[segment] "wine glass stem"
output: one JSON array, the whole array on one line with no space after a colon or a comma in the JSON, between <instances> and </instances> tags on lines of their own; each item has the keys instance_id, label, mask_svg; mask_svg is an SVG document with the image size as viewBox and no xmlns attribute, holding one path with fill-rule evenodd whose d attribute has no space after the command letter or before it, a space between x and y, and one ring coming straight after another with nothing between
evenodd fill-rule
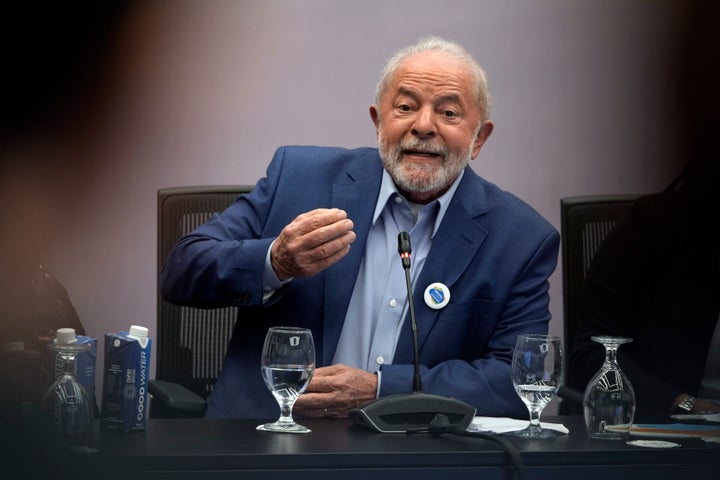
<instances>
[{"instance_id":1,"label":"wine glass stem","mask_svg":"<svg viewBox=\"0 0 720 480\"><path fill-rule=\"evenodd\" d=\"M293 403L284 403L280 405L281 413L277 423L288 424L295 424L294 420L292 416L292 411Z\"/></svg>"},{"instance_id":2,"label":"wine glass stem","mask_svg":"<svg viewBox=\"0 0 720 480\"><path fill-rule=\"evenodd\" d=\"M530 428L534 428L541 429L540 420L541 409L531 408L529 409L530 415Z\"/></svg>"},{"instance_id":3,"label":"wine glass stem","mask_svg":"<svg viewBox=\"0 0 720 480\"><path fill-rule=\"evenodd\" d=\"M616 362L617 358L617 353L618 349L617 346L615 346L605 345L606 351L606 360L605 358L606 363L608 363L612 364Z\"/></svg>"}]
</instances>

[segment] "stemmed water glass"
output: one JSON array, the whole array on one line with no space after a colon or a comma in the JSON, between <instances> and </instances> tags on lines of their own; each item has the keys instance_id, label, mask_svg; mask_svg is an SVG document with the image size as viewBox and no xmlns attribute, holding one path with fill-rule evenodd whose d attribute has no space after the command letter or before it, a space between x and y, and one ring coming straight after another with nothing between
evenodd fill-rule
<instances>
[{"instance_id":1,"label":"stemmed water glass","mask_svg":"<svg viewBox=\"0 0 720 480\"><path fill-rule=\"evenodd\" d=\"M292 433L307 433L311 430L294 422L292 415L292 409L295 402L307 387L315 369L315 353L312 332L308 329L292 327L271 327L266 334L261 359L261 371L265 383L279 404L281 412L278 421L259 425L256 429L265 431Z\"/></svg>"},{"instance_id":2,"label":"stemmed water glass","mask_svg":"<svg viewBox=\"0 0 720 480\"><path fill-rule=\"evenodd\" d=\"M563 364L561 339L555 336L536 334L521 334L517 339L512 361L512 379L517 393L528 408L530 416L530 423L526 429L515 432L514 436L533 439L546 439L555 437L555 432L542 428L540 424L540 416L543 409L552 399L556 393L561 383L563 374Z\"/></svg>"},{"instance_id":3,"label":"stemmed water glass","mask_svg":"<svg viewBox=\"0 0 720 480\"><path fill-rule=\"evenodd\" d=\"M630 435L635 411L635 393L630 381L621 369L617 361L618 348L625 343L633 342L631 338L612 336L592 336L590 339L601 344L605 347L605 359L601 368L589 382L584 393L583 404L584 418L588 435L592 438L607 439L624 439Z\"/></svg>"}]
</instances>

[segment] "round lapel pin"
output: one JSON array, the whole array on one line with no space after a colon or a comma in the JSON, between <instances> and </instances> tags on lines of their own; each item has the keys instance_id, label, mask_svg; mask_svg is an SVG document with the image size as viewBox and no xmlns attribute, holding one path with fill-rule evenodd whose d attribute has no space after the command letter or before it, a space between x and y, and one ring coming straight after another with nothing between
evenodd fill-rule
<instances>
[{"instance_id":1,"label":"round lapel pin","mask_svg":"<svg viewBox=\"0 0 720 480\"><path fill-rule=\"evenodd\" d=\"M425 289L424 296L424 300L427 306L433 309L440 309L445 307L448 303L450 299L450 292L448 287L442 283L436 282L431 284Z\"/></svg>"}]
</instances>

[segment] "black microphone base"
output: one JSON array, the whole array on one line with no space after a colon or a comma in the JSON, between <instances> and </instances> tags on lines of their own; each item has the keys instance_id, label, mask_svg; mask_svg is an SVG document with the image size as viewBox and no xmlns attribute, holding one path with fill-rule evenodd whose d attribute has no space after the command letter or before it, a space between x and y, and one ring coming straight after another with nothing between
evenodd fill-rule
<instances>
[{"instance_id":1,"label":"black microphone base","mask_svg":"<svg viewBox=\"0 0 720 480\"><path fill-rule=\"evenodd\" d=\"M467 403L453 398L419 392L407 394L400 394L383 397L363 407L350 410L348 415L356 425L383 433L401 433L428 428L437 415L444 415L451 426L466 429L474 417L476 409Z\"/></svg>"}]
</instances>

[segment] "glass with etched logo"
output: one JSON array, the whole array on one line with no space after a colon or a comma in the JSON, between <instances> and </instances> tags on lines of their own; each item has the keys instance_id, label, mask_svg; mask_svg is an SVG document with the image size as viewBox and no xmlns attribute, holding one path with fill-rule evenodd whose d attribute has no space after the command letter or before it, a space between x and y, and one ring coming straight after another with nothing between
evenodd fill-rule
<instances>
[{"instance_id":1,"label":"glass with etched logo","mask_svg":"<svg viewBox=\"0 0 720 480\"><path fill-rule=\"evenodd\" d=\"M265 431L289 433L307 433L311 430L294 422L292 415L292 409L296 400L306 389L314 372L315 366L315 353L312 332L308 329L289 327L271 327L267 332L263 348L261 362L261 372L266 385L277 401L280 407L280 416L277 421L259 425L256 429Z\"/></svg>"},{"instance_id":2,"label":"glass with etched logo","mask_svg":"<svg viewBox=\"0 0 720 480\"><path fill-rule=\"evenodd\" d=\"M512 360L512 378L516 391L529 410L530 424L523 430L513 433L514 436L532 439L546 439L555 437L555 431L541 428L540 417L542 411L555 395L561 383L563 374L562 347L560 338L555 336L536 334L525 334L518 336Z\"/></svg>"},{"instance_id":3,"label":"glass with etched logo","mask_svg":"<svg viewBox=\"0 0 720 480\"><path fill-rule=\"evenodd\" d=\"M624 439L629 436L633 421L635 409L635 393L629 380L620 367L617 361L617 351L621 345L631 342L632 338L607 336L592 336L592 340L603 345L605 349L605 360L599 371L589 382L584 393L583 406L584 416L587 434L592 438L605 439Z\"/></svg>"}]
</instances>

